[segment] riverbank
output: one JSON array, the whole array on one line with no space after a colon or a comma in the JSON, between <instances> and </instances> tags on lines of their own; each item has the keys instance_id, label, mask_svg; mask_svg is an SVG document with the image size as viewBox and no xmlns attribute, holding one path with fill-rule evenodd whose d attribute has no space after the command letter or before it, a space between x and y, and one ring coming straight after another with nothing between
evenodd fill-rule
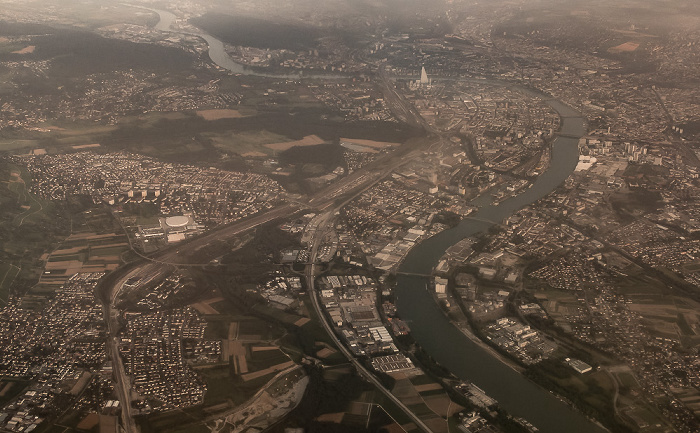
<instances>
[{"instance_id":1,"label":"riverbank","mask_svg":"<svg viewBox=\"0 0 700 433\"><path fill-rule=\"evenodd\" d=\"M471 323L467 322L465 327L459 325L466 322L460 322L450 319L448 312L443 310L443 313L446 319L466 337L474 343L489 353L502 363L517 372L521 374L525 373L525 368L516 361L508 356L500 352L495 348L477 336L474 332ZM452 305L457 305L463 315L467 318L467 314L460 301L454 298L454 296L448 295L448 299ZM432 297L435 303L439 304L439 300L433 292Z\"/></svg>"},{"instance_id":2,"label":"riverbank","mask_svg":"<svg viewBox=\"0 0 700 433\"><path fill-rule=\"evenodd\" d=\"M591 409L596 410L596 408L587 406L579 407L571 400L565 396L547 387L546 382L540 381L528 374L528 367L524 366L513 356L500 350L496 347L492 345L485 339L477 335L478 329L467 312L463 302L452 293L447 295L447 300L453 305L457 305L460 312L469 320L466 322L462 320L449 319L449 314L443 311L448 318L451 324L460 331L473 342L478 345L498 360L518 373L527 377L531 380L543 390L550 393L572 409L584 413ZM602 429L609 431L602 423L589 415L586 415L590 422L596 424ZM440 299L433 292L433 298L436 303L440 303Z\"/></svg>"},{"instance_id":3,"label":"riverbank","mask_svg":"<svg viewBox=\"0 0 700 433\"><path fill-rule=\"evenodd\" d=\"M485 231L495 223L502 221L519 210L546 196L564 182L574 170L578 161L578 137L582 137L587 131L585 119L571 108L560 102L540 94L536 96L544 100L561 116L561 126L558 137L552 142L552 158L549 168L537 177L531 187L497 204L489 202L483 203L477 211L458 225L418 244L408 254L398 270L409 275L399 275L397 279L397 308L402 318L410 322L414 339L439 363L463 380L473 383L499 402L500 406L512 415L526 419L543 433L595 433L607 431L548 391L524 376L522 367L514 368L512 361L508 362L501 355L470 332L466 332L453 324L444 314L425 287L424 279L408 276L412 274L429 275L447 249L462 239Z\"/></svg>"},{"instance_id":4,"label":"riverbank","mask_svg":"<svg viewBox=\"0 0 700 433\"><path fill-rule=\"evenodd\" d=\"M471 323L468 328L464 328L454 321L450 321L454 326L462 332L465 336L488 352L504 364L520 374L525 375L528 369L524 367L513 358L507 354L501 352L479 337L473 332ZM530 379L543 390L550 393L562 402L574 410L583 412L586 408L579 408L570 400L564 396L547 388L544 384L534 379ZM595 424L602 429L609 432L610 430L595 418L585 415L591 423Z\"/></svg>"},{"instance_id":5,"label":"riverbank","mask_svg":"<svg viewBox=\"0 0 700 433\"><path fill-rule=\"evenodd\" d=\"M467 329L459 326L455 323L451 322L456 328L462 332L465 336L488 352L504 364L520 374L524 374L525 368L523 367L511 358L501 353L493 347L478 337L471 329Z\"/></svg>"},{"instance_id":6,"label":"riverbank","mask_svg":"<svg viewBox=\"0 0 700 433\"><path fill-rule=\"evenodd\" d=\"M296 79L319 79L336 80L348 77L340 74L310 74L303 71L277 72L274 71L270 72L264 68L251 66L236 62L231 57L226 51L224 42L214 36L203 31L197 27L191 26L198 31L192 31L174 30L171 28L177 17L172 13L168 11L135 5L130 6L150 11L158 14L159 20L154 27L156 30L176 34L181 34L199 37L207 43L207 49L210 60L219 67L234 74L255 76L267 78Z\"/></svg>"},{"instance_id":7,"label":"riverbank","mask_svg":"<svg viewBox=\"0 0 700 433\"><path fill-rule=\"evenodd\" d=\"M498 401L504 409L515 416L525 418L544 433L594 433L604 431L554 396L525 377L521 372L504 363L499 355L474 335L470 336L450 322L425 289L424 279L400 275L398 279L397 306L402 317L411 323L415 340L436 361L462 379L473 383ZM486 203L476 212L455 227L444 231L416 245L406 257L399 270L408 274L429 275L448 247L463 238L486 230L496 222L502 221L520 209L535 202L548 194L561 184L573 171L578 161L578 138L586 134L585 120L560 101L548 100L548 104L559 113L562 120L560 135L553 142L551 164L547 170L535 179L531 187L497 204ZM223 43L208 35L209 56L217 65L235 73L258 75L254 71L237 69L240 65L235 64L225 52Z\"/></svg>"}]
</instances>

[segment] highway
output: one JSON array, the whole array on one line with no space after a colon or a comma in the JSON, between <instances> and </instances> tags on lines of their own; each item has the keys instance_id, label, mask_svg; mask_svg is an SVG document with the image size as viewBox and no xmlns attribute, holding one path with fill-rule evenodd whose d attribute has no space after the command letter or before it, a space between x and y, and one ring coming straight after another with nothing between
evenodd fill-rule
<instances>
[{"instance_id":1,"label":"highway","mask_svg":"<svg viewBox=\"0 0 700 433\"><path fill-rule=\"evenodd\" d=\"M365 368L363 364L351 353L339 339L329 323L324 312L321 307L317 292L315 288L316 264L318 249L322 242L323 237L329 224L333 221L333 215L337 209L333 209L325 214L322 218L318 226L310 243L311 249L309 260L310 264L306 267L306 277L312 304L317 315L327 333L331 337L338 348L343 354L354 366L359 374L366 380L371 383L396 405L425 433L432 433L432 431L427 425L384 386L374 374Z\"/></svg>"},{"instance_id":2,"label":"highway","mask_svg":"<svg viewBox=\"0 0 700 433\"><path fill-rule=\"evenodd\" d=\"M131 412L131 404L130 392L131 386L129 378L125 373L122 360L119 354L118 334L118 321L117 317L118 313L110 308L110 305L105 304L102 311L107 319L108 334L107 347L107 355L112 360L113 368L113 375L115 382L114 388L121 406L121 418L123 430L127 433L136 433L139 431Z\"/></svg>"},{"instance_id":3,"label":"highway","mask_svg":"<svg viewBox=\"0 0 700 433\"><path fill-rule=\"evenodd\" d=\"M380 77L392 111L410 124L426 132L430 135L414 139L339 180L310 197L306 203L290 202L249 218L229 224L148 256L137 253L143 259L140 264L123 266L109 275L108 282L100 290L105 301L104 315L109 331L108 354L113 363L115 387L122 409L123 428L126 433L139 433L131 413L130 382L119 354L117 337L120 329L118 317L117 301L126 281L132 279L140 286L168 275L177 267L206 266L215 258L207 254L204 249L213 244L230 241L239 235L271 221L289 216L305 208L321 212L328 211L326 218L330 219L334 211L364 191L372 187L399 167L421 156L435 145L444 141L444 136L433 133L411 104L401 96L382 71ZM413 419L424 432L431 432L428 428L378 381L374 375L367 371L338 340L324 319L324 326L332 338L336 339L338 346L357 368L364 378L373 383ZM311 276L309 280L312 285L316 264L307 265ZM319 241L312 248L315 260ZM315 306L318 310L316 295L312 294Z\"/></svg>"},{"instance_id":4,"label":"highway","mask_svg":"<svg viewBox=\"0 0 700 433\"><path fill-rule=\"evenodd\" d=\"M208 257L202 254L196 255L202 249L213 243L231 240L242 233L276 219L287 217L302 209L323 211L334 205L337 200L355 196L373 186L399 167L423 155L425 151L444 140L443 136L434 135L429 137L424 137L411 144L404 145L390 153L383 155L373 162L341 179L310 197L306 203L300 202L290 202L263 213L212 230L183 243L167 248L149 256L139 254L144 260L151 263L144 263L144 270L137 273L132 273L129 277L137 277L151 273L152 269L145 269L165 265L171 265L181 267L208 265L214 257Z\"/></svg>"},{"instance_id":5,"label":"highway","mask_svg":"<svg viewBox=\"0 0 700 433\"><path fill-rule=\"evenodd\" d=\"M140 286L167 276L175 267L201 266L209 264L213 257L209 257L204 254L195 254L205 247L216 242L225 241L275 219L287 217L303 207L298 204L287 204L264 213L204 234L187 243L178 245L151 256L140 256L144 259L142 264L131 269L124 267L114 271L111 286L107 287L107 302L103 307L105 319L109 330L108 355L113 364L114 387L122 407L122 423L125 433L139 433L131 413L130 380L126 373L118 347L118 334L120 327L118 320L117 300L125 283L131 279L137 279ZM342 203L344 204L388 175L392 170L418 156L419 152L415 150L397 158L381 158L388 165L373 172L357 172L343 179L309 200L309 207L321 210L326 209L341 197L349 197ZM410 416L415 416L404 406L370 373L343 347L341 342L336 342L343 352L357 367L359 372L368 380L378 386L381 390ZM312 252L315 259L320 242L314 242ZM315 272L314 260L309 260L312 264L307 266L311 273ZM326 328L333 339L335 336L330 328ZM323 231L320 226L315 236ZM335 211L331 211L326 214L327 218ZM420 427L428 433L427 427ZM312 300L317 299L314 293ZM328 223L324 219L323 226ZM188 262L182 264L183 259Z\"/></svg>"},{"instance_id":6,"label":"highway","mask_svg":"<svg viewBox=\"0 0 700 433\"><path fill-rule=\"evenodd\" d=\"M122 406L122 421L126 433L137 433L138 431L131 414L130 399L130 382L119 354L117 336L120 328L116 306L118 298L125 283L131 279L139 280L137 284L142 285L165 277L177 267L200 266L208 265L213 258L200 252L203 248L213 243L229 240L241 234L275 219L287 217L303 207L301 204L294 203L284 205L266 212L207 233L193 239L189 242L164 250L151 256L139 255L144 259L142 264L131 269L123 267L114 272L112 285L107 288L108 302L104 307L104 316L108 326L110 337L108 348L108 354L113 363L113 373L115 380L115 388ZM395 169L420 155L422 151L416 149L408 151L402 151L398 158L395 154L398 150L381 158L365 170L359 170L327 188L309 200L309 205L305 207L323 211L331 206L335 209L343 205L387 176ZM381 387L376 378L358 363L358 371L364 371L362 376ZM347 357L357 363L348 351L338 342ZM341 197L346 198L340 206L333 206ZM397 404L411 416L413 415L397 400ZM435 145L436 140L426 140L429 146ZM315 259L318 241L312 250ZM326 328L330 335L334 337L332 330ZM307 266L314 272L314 264ZM391 395L390 391L383 389L387 395Z\"/></svg>"}]
</instances>

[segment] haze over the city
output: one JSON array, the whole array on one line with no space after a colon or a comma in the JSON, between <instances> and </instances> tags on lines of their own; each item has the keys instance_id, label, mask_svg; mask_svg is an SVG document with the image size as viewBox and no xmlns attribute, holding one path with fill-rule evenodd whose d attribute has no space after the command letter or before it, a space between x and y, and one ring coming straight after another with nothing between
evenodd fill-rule
<instances>
[{"instance_id":1,"label":"haze over the city","mask_svg":"<svg viewBox=\"0 0 700 433\"><path fill-rule=\"evenodd\" d=\"M700 2L688 0L493 0L265 0L252 2L235 0L0 0L0 432L249 433L377 432L472 433L700 432Z\"/></svg>"}]
</instances>

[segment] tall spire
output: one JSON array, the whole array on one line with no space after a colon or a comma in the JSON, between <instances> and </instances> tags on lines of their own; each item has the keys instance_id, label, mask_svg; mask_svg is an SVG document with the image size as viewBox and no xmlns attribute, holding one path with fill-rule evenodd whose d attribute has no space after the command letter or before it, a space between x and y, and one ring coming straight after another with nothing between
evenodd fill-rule
<instances>
[{"instance_id":1,"label":"tall spire","mask_svg":"<svg viewBox=\"0 0 700 433\"><path fill-rule=\"evenodd\" d=\"M425 85L429 84L430 82L429 77L428 79L427 73L425 69L425 67L422 67L421 73L420 84Z\"/></svg>"}]
</instances>

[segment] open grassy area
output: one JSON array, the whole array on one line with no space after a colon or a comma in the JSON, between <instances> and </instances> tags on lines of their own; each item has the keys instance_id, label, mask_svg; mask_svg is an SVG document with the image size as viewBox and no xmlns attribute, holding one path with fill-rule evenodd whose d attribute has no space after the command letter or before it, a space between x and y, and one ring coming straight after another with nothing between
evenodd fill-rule
<instances>
[{"instance_id":1,"label":"open grassy area","mask_svg":"<svg viewBox=\"0 0 700 433\"><path fill-rule=\"evenodd\" d=\"M0 151L5 152L16 152L27 153L29 150L41 147L41 141L32 139L0 139Z\"/></svg>"},{"instance_id":2,"label":"open grassy area","mask_svg":"<svg viewBox=\"0 0 700 433\"><path fill-rule=\"evenodd\" d=\"M272 372L250 380L245 381L235 374L230 364L211 368L206 368L199 370L199 374L205 382L207 387L203 405L180 410L149 415L142 420L143 432L199 432L203 426L201 420L210 415L224 412L239 406L249 400L264 386L268 386L268 391L273 393L284 384L283 377L267 385L277 372ZM304 372L298 371L284 377L296 377Z\"/></svg>"},{"instance_id":3,"label":"open grassy area","mask_svg":"<svg viewBox=\"0 0 700 433\"><path fill-rule=\"evenodd\" d=\"M160 46L155 44L142 44L114 38L105 38L90 32L53 28L50 34L32 37L30 42L37 47L32 58L44 60L52 59L50 77L78 77L93 73L110 72L117 70L139 69L163 72L193 69L195 57L181 49Z\"/></svg>"},{"instance_id":4,"label":"open grassy area","mask_svg":"<svg viewBox=\"0 0 700 433\"><path fill-rule=\"evenodd\" d=\"M159 224L160 220L158 216L139 216L137 217L136 218L136 224L146 226Z\"/></svg>"},{"instance_id":5,"label":"open grassy area","mask_svg":"<svg viewBox=\"0 0 700 433\"><path fill-rule=\"evenodd\" d=\"M207 385L207 390L204 400L204 405L206 406L224 403L231 401L235 405L241 404L251 397L277 373L273 373L248 381L243 381L234 374L229 366L224 366L203 370L200 372Z\"/></svg>"},{"instance_id":6,"label":"open grassy area","mask_svg":"<svg viewBox=\"0 0 700 433\"><path fill-rule=\"evenodd\" d=\"M254 306L254 311L261 314L266 316L273 317L274 319L283 323L286 325L293 325L299 321L303 316L286 312L274 307L270 307L263 304Z\"/></svg>"},{"instance_id":7,"label":"open grassy area","mask_svg":"<svg viewBox=\"0 0 700 433\"><path fill-rule=\"evenodd\" d=\"M183 429L187 432L197 432L201 431L197 422L203 418L206 414L202 407L198 406L182 410L171 411L153 414L136 419L141 429L141 433L171 432L177 429Z\"/></svg>"},{"instance_id":8,"label":"open grassy area","mask_svg":"<svg viewBox=\"0 0 700 433\"><path fill-rule=\"evenodd\" d=\"M298 339L301 346L309 355L316 356L317 351L323 350L326 346L337 351L324 359L324 363L328 365L336 365L345 363L347 360L343 354L338 351L334 342L322 326L319 319L311 305L311 301L309 295L304 295L301 299L306 306L311 320L303 325L295 334Z\"/></svg>"},{"instance_id":9,"label":"open grassy area","mask_svg":"<svg viewBox=\"0 0 700 433\"><path fill-rule=\"evenodd\" d=\"M696 335L695 333L688 322L686 318L682 313L678 313L677 318L677 322L678 327L684 336L692 336Z\"/></svg>"},{"instance_id":10,"label":"open grassy area","mask_svg":"<svg viewBox=\"0 0 700 433\"><path fill-rule=\"evenodd\" d=\"M341 121L334 116L319 121L319 116L333 114L327 108L312 106L306 103L294 108L297 96L288 95L291 99L273 110L257 110L254 99L246 100L246 105L235 108L239 116L208 116L207 120L193 111L179 112L156 112L122 117L117 125L104 125L91 122L52 121L41 125L42 131L9 132L0 137L0 150L25 153L34 149L44 149L48 154L66 151L88 150L98 152L125 150L146 155L173 162L188 163L195 161L202 164L243 165L241 157L264 157L281 152L287 142L292 142L316 135L324 142L336 142L342 137L375 140L379 142L403 142L419 132L392 122L364 122L360 125ZM277 150L265 146L275 144L282 146ZM79 148L99 143L98 147Z\"/></svg>"},{"instance_id":11,"label":"open grassy area","mask_svg":"<svg viewBox=\"0 0 700 433\"><path fill-rule=\"evenodd\" d=\"M645 426L649 427L643 431L653 433L667 431L663 426L665 425L664 419L648 407L640 406L635 406L623 412L624 416L638 426ZM655 428L658 424L659 428Z\"/></svg>"},{"instance_id":12,"label":"open grassy area","mask_svg":"<svg viewBox=\"0 0 700 433\"><path fill-rule=\"evenodd\" d=\"M7 267L3 276L8 276L0 286L4 298L10 289L23 292L36 283L43 269L40 257L57 246L69 232L70 222L68 214L64 206L40 200L27 190L32 181L28 172L21 167L3 161L0 165L0 263L7 265L11 264L17 268L7 274Z\"/></svg>"},{"instance_id":13,"label":"open grassy area","mask_svg":"<svg viewBox=\"0 0 700 433\"><path fill-rule=\"evenodd\" d=\"M626 387L630 389L636 389L640 387L637 381L634 376L630 373L625 372L621 372L616 374L616 376L622 386Z\"/></svg>"},{"instance_id":14,"label":"open grassy area","mask_svg":"<svg viewBox=\"0 0 700 433\"><path fill-rule=\"evenodd\" d=\"M418 376L413 376L410 380L412 384L417 386L430 384L434 383L434 379L433 381L429 376L425 375L420 375Z\"/></svg>"},{"instance_id":15,"label":"open grassy area","mask_svg":"<svg viewBox=\"0 0 700 433\"><path fill-rule=\"evenodd\" d=\"M238 322L239 330L238 332L239 338L249 340L272 340L280 337L284 334L282 331L272 324L257 318L252 317Z\"/></svg>"},{"instance_id":16,"label":"open grassy area","mask_svg":"<svg viewBox=\"0 0 700 433\"><path fill-rule=\"evenodd\" d=\"M588 413L594 413L597 419L611 421L615 419L612 402L615 388L613 380L604 371L582 374L578 374L570 367L564 363L562 359L550 358L528 367L526 374L537 382L572 401L578 407Z\"/></svg>"},{"instance_id":17,"label":"open grassy area","mask_svg":"<svg viewBox=\"0 0 700 433\"><path fill-rule=\"evenodd\" d=\"M316 38L322 36L322 32L316 28L283 22L249 17L240 17L218 13L208 13L192 19L193 24L231 44L249 46L261 48L308 49L317 45Z\"/></svg>"},{"instance_id":18,"label":"open grassy area","mask_svg":"<svg viewBox=\"0 0 700 433\"><path fill-rule=\"evenodd\" d=\"M437 389L419 392L420 396L423 397L428 397L432 396L445 395L445 390L441 388Z\"/></svg>"},{"instance_id":19,"label":"open grassy area","mask_svg":"<svg viewBox=\"0 0 700 433\"><path fill-rule=\"evenodd\" d=\"M665 294L668 290L664 284L659 281L644 275L630 275L623 278L619 278L616 283L616 288L618 292L629 296L658 295Z\"/></svg>"},{"instance_id":20,"label":"open grassy area","mask_svg":"<svg viewBox=\"0 0 700 433\"><path fill-rule=\"evenodd\" d=\"M273 155L276 151L264 145L275 143L279 143L292 141L288 137L262 129L264 130L217 133L208 133L204 135L211 140L214 146L222 151L232 153L236 153L245 157L249 156L253 157L256 156Z\"/></svg>"},{"instance_id":21,"label":"open grassy area","mask_svg":"<svg viewBox=\"0 0 700 433\"><path fill-rule=\"evenodd\" d=\"M121 255L130 249L128 243L118 223L109 211L101 209L79 213L73 216L72 227L72 233L59 244L48 256L46 263L46 271L42 273L40 282L46 284L60 285L70 274L81 271L92 272L102 272L112 270L122 264Z\"/></svg>"},{"instance_id":22,"label":"open grassy area","mask_svg":"<svg viewBox=\"0 0 700 433\"><path fill-rule=\"evenodd\" d=\"M408 406L411 411L416 415L421 418L433 414L433 411L424 403L419 403L417 404L413 404Z\"/></svg>"},{"instance_id":23,"label":"open grassy area","mask_svg":"<svg viewBox=\"0 0 700 433\"><path fill-rule=\"evenodd\" d=\"M81 2L66 2L59 0L29 0L24 2L4 6L8 13L17 12L24 12L42 8L51 7L53 11L52 16L58 22L69 20L76 23L80 23L90 28L95 28L110 25L126 23L144 26L154 23L154 14L125 4L113 3L106 7L103 3ZM40 34L33 28L39 26L35 25L25 30L24 33L33 34Z\"/></svg>"},{"instance_id":24,"label":"open grassy area","mask_svg":"<svg viewBox=\"0 0 700 433\"><path fill-rule=\"evenodd\" d=\"M51 207L51 203L40 198L29 192L28 187L31 183L31 178L28 172L24 168L14 165L9 165L10 174L6 183L8 190L16 195L16 203L19 207L19 212L15 214L12 220L12 224L20 228L25 222L32 221L36 222L41 220L43 210Z\"/></svg>"},{"instance_id":25,"label":"open grassy area","mask_svg":"<svg viewBox=\"0 0 700 433\"><path fill-rule=\"evenodd\" d=\"M119 255L129 248L127 243L121 246L106 247L102 248L98 247L90 247L90 255L94 257L101 257L108 256L110 257Z\"/></svg>"},{"instance_id":26,"label":"open grassy area","mask_svg":"<svg viewBox=\"0 0 700 433\"><path fill-rule=\"evenodd\" d=\"M207 319L207 326L205 330L204 337L206 339L228 339L230 320L226 320L226 318L222 316L215 318L210 315Z\"/></svg>"},{"instance_id":27,"label":"open grassy area","mask_svg":"<svg viewBox=\"0 0 700 433\"><path fill-rule=\"evenodd\" d=\"M262 370L288 362L290 359L285 353L278 349L270 350L255 351L253 347L252 349L248 366L251 371L257 371Z\"/></svg>"},{"instance_id":28,"label":"open grassy area","mask_svg":"<svg viewBox=\"0 0 700 433\"><path fill-rule=\"evenodd\" d=\"M22 49L27 46L26 42L14 41L4 38L0 39L0 54L8 54L13 53Z\"/></svg>"},{"instance_id":29,"label":"open grassy area","mask_svg":"<svg viewBox=\"0 0 700 433\"><path fill-rule=\"evenodd\" d=\"M86 256L85 254L52 254L48 260L49 263L53 262L76 261L81 261L85 260Z\"/></svg>"},{"instance_id":30,"label":"open grassy area","mask_svg":"<svg viewBox=\"0 0 700 433\"><path fill-rule=\"evenodd\" d=\"M14 265L6 263L2 263L0 266L0 300L3 303L7 303L10 293L10 289L21 269Z\"/></svg>"},{"instance_id":31,"label":"open grassy area","mask_svg":"<svg viewBox=\"0 0 700 433\"><path fill-rule=\"evenodd\" d=\"M43 131L24 131L15 134L9 133L0 139L0 151L27 153L34 149L44 149L49 154L67 151L89 150L96 151L106 151L104 146L87 147L81 150L80 146L99 144L103 139L116 131L118 127L114 125L105 125L84 121L68 121L52 120L38 125ZM160 120L177 120L192 117L183 113L155 112L131 117L125 117L120 124L147 127L155 125Z\"/></svg>"}]
</instances>

